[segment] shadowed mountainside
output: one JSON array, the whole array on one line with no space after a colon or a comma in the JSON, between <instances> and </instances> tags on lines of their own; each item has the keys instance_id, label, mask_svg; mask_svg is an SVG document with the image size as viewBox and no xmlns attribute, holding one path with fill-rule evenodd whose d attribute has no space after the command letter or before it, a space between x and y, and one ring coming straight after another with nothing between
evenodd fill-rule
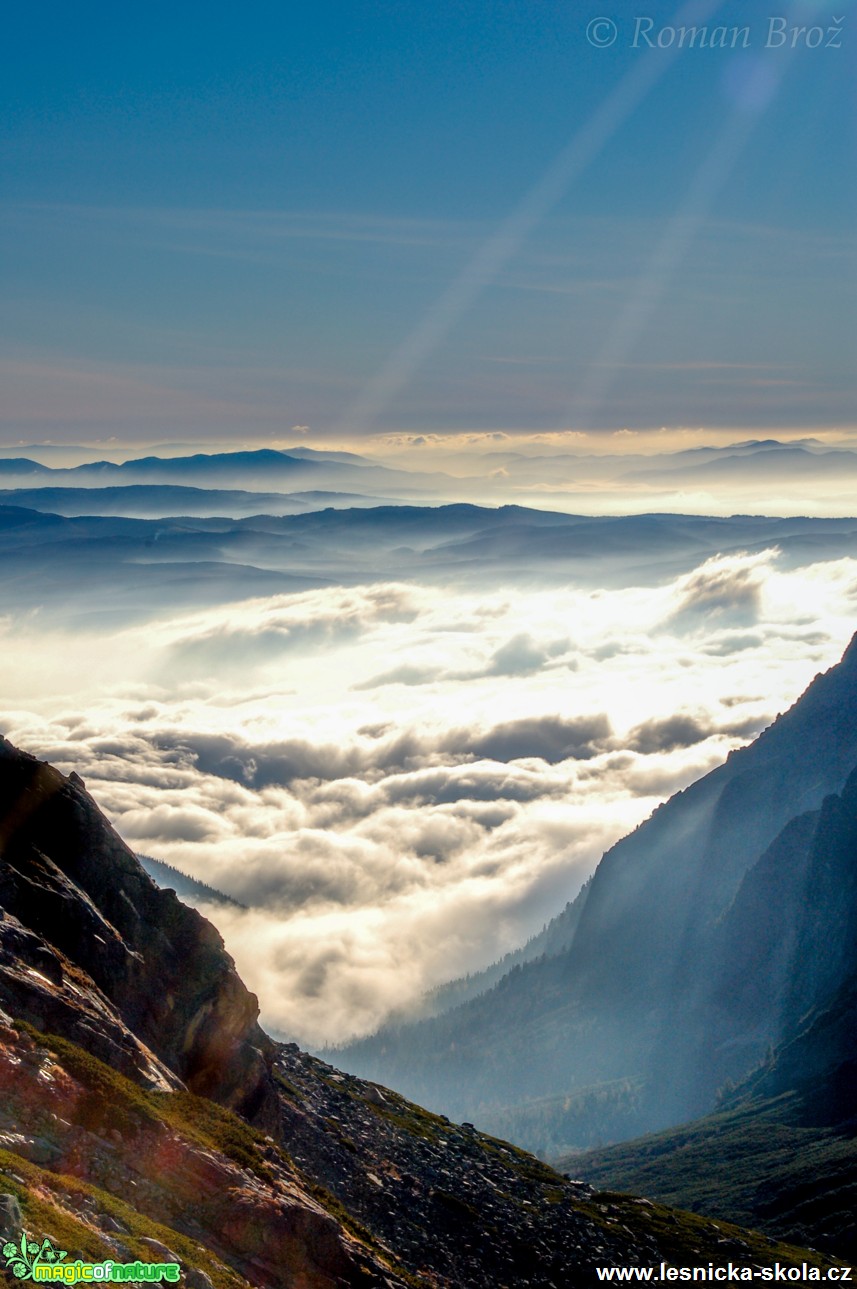
<instances>
[{"instance_id":1,"label":"shadowed mountainside","mask_svg":"<svg viewBox=\"0 0 857 1289\"><path fill-rule=\"evenodd\" d=\"M730 755L726 763L659 808L649 820L605 854L592 880L568 947L514 967L491 990L433 1019L385 1030L336 1053L335 1059L357 1073L390 1082L437 1109L467 1117L547 1154L638 1134L711 1110L720 1085L741 1078L775 1045L793 1037L800 1017L824 1001L847 977L857 921L855 822L857 746L857 642L852 641L840 664L815 680L803 697L749 746Z\"/></svg>"},{"instance_id":2,"label":"shadowed mountainside","mask_svg":"<svg viewBox=\"0 0 857 1289\"><path fill-rule=\"evenodd\" d=\"M721 946L720 971L708 984L707 1032L695 1036L703 1063L771 1028L771 1019L785 1036L736 1087L724 1086L718 1112L681 1127L573 1159L575 1172L600 1185L638 1190L660 1200L758 1226L774 1236L782 1234L857 1258L857 864L857 770L839 794L826 797L820 809L793 819L746 877L718 931Z\"/></svg>"},{"instance_id":3,"label":"shadowed mountainside","mask_svg":"<svg viewBox=\"0 0 857 1289\"><path fill-rule=\"evenodd\" d=\"M692 1123L599 1151L562 1158L556 1162L598 1186L634 1190L656 1200L760 1228L772 1236L805 1241L853 1260L857 1257L857 1017L857 975L853 971L827 1001L799 1020L794 1037L776 1048L748 1079L722 1097L721 1109Z\"/></svg>"}]
</instances>

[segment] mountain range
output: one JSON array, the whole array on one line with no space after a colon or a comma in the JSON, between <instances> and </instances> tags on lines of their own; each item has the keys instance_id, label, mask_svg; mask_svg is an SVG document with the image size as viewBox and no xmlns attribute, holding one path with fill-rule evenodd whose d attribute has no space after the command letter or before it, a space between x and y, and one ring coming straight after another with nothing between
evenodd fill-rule
<instances>
[{"instance_id":1,"label":"mountain range","mask_svg":"<svg viewBox=\"0 0 857 1289\"><path fill-rule=\"evenodd\" d=\"M673 451L590 453L541 445L524 452L512 447L486 452L457 444L454 452L435 442L386 461L358 453L291 446L285 449L262 448L220 452L193 452L172 456L149 455L121 461L99 460L73 465L46 465L39 459L58 460L57 452L43 446L33 448L33 457L20 454L27 449L5 449L10 455L0 455L0 480L9 488L37 489L52 488L110 491L120 488L184 487L216 491L253 491L281 498L258 509L279 508L296 490L354 494L367 499L429 504L451 501L518 503L538 498L565 512L578 496L588 510L597 496L600 509L615 509L619 496L624 510L634 493L646 497L647 509L661 493L674 505L677 488L687 489L694 510L700 505L695 490L706 492L704 510L710 511L715 497L751 499L773 486L792 498L786 509L792 513L804 502L802 483L811 478L814 488L829 491L838 502L827 513L847 513L850 508L847 486L857 471L857 452L845 443L833 445L812 438L790 441L752 440ZM232 515L248 513L237 494L232 504ZM406 469L395 463L405 459Z\"/></svg>"},{"instance_id":2,"label":"mountain range","mask_svg":"<svg viewBox=\"0 0 857 1289\"><path fill-rule=\"evenodd\" d=\"M536 585L563 585L570 579L587 586L646 585L687 572L714 555L778 550L780 567L792 568L857 552L857 523L854 519L776 518L737 515L725 519L661 514L609 517L567 515L516 506L493 508L472 505L347 507L285 515L259 513L246 517L189 514L157 519L128 517L137 504L132 497L122 509L114 493L138 493L133 487L66 494L25 492L28 505L0 503L4 553L0 590L8 610L37 608L49 615L71 611L82 620L91 612L159 613L168 604L200 605L337 584L408 579L430 584L484 585L486 578ZM101 492L109 493L107 513L97 513ZM202 504L192 489L190 512Z\"/></svg>"},{"instance_id":3,"label":"mountain range","mask_svg":"<svg viewBox=\"0 0 857 1289\"><path fill-rule=\"evenodd\" d=\"M389 468L352 453L317 451L300 447L287 451L260 449L170 457L151 456L132 459L119 463L101 460L68 467L54 467L23 457L0 458L0 477L28 486L61 483L70 486L95 487L134 485L182 485L200 488L225 486L289 492L293 488L352 488L370 495L400 492L402 496L425 495L433 489L443 494L453 482L448 476L437 474L423 475Z\"/></svg>"}]
</instances>

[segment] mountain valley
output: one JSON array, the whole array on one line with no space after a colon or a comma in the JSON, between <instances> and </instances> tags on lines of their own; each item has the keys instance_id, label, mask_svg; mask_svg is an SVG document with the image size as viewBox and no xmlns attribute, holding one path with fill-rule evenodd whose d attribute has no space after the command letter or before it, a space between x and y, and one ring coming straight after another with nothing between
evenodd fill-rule
<instances>
[{"instance_id":1,"label":"mountain valley","mask_svg":"<svg viewBox=\"0 0 857 1289\"><path fill-rule=\"evenodd\" d=\"M749 1264L824 1265L826 1259L735 1228L573 1182L511 1145L422 1109L383 1087L348 1076L289 1045L274 1044L258 1026L256 999L245 990L212 925L153 883L97 810L82 783L19 751L0 742L0 1022L0 1169L4 1238L17 1235L16 1224L88 1257L178 1259L192 1288L282 1284L307 1289L353 1286L544 1287L588 1283L597 1266L733 1259Z\"/></svg>"}]
</instances>

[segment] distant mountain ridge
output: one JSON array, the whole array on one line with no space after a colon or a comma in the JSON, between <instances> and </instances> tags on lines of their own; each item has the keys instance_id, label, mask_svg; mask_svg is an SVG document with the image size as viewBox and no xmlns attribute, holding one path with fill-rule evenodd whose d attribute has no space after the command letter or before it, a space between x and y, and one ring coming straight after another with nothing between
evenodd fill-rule
<instances>
[{"instance_id":1,"label":"distant mountain ridge","mask_svg":"<svg viewBox=\"0 0 857 1289\"><path fill-rule=\"evenodd\" d=\"M665 467L648 467L628 472L624 477L629 480L672 479L676 482L701 483L716 480L737 480L749 484L762 479L766 481L830 477L832 472L840 472L847 476L857 472L857 454L851 451L828 450L821 452L810 451L803 446L759 443L740 445L750 450L713 457L701 463L673 462Z\"/></svg>"},{"instance_id":2,"label":"distant mountain ridge","mask_svg":"<svg viewBox=\"0 0 857 1289\"><path fill-rule=\"evenodd\" d=\"M0 489L0 503L71 517L116 515L132 518L160 518L185 516L239 518L263 515L286 515L331 507L374 506L380 504L395 504L395 499L364 498L358 493L310 490L275 493L226 488L200 488L179 484L125 484L105 487L22 487L14 489Z\"/></svg>"},{"instance_id":3,"label":"distant mountain ridge","mask_svg":"<svg viewBox=\"0 0 857 1289\"><path fill-rule=\"evenodd\" d=\"M585 883L576 897L566 904L565 908L519 949L511 951L485 969L468 974L439 986L425 994L411 1009L392 1018L385 1027L396 1024L438 1015L486 992L509 972L527 963L558 954L571 943L591 884L591 877Z\"/></svg>"},{"instance_id":4,"label":"distant mountain ridge","mask_svg":"<svg viewBox=\"0 0 857 1289\"><path fill-rule=\"evenodd\" d=\"M219 453L197 453L186 456L143 456L118 463L101 460L68 467L49 467L25 458L0 458L0 478L26 480L29 485L36 475L40 481L75 486L96 486L132 484L165 485L180 483L198 487L231 487L258 490L292 490L297 481L303 487L355 491L359 493L426 497L439 488L438 499L449 493L455 494L456 480L439 472L418 474L385 466L355 454L306 449L283 450L260 448Z\"/></svg>"},{"instance_id":5,"label":"distant mountain ridge","mask_svg":"<svg viewBox=\"0 0 857 1289\"><path fill-rule=\"evenodd\" d=\"M611 510L618 498L640 493L649 509L654 496L673 497L677 484L693 489L725 490L724 497L765 495L758 485L776 484L794 498L793 510L802 506L800 483L810 477L818 485L827 485L846 513L851 507L842 485L857 472L857 453L851 447L805 438L793 441L749 440L717 447L709 445L671 452L612 453L500 450L490 453L459 451L438 470L430 450L398 460L385 461L351 452L295 445L283 448L262 447L223 451L187 451L182 455L159 455L157 450L119 462L103 459L70 466L52 466L19 454L0 458L0 481L27 487L39 484L79 487L184 485L205 488L290 493L297 487L432 504L456 501L527 502L535 492L548 494L563 512L576 492L590 509L593 495L612 495Z\"/></svg>"},{"instance_id":6,"label":"distant mountain ridge","mask_svg":"<svg viewBox=\"0 0 857 1289\"><path fill-rule=\"evenodd\" d=\"M236 908L246 908L239 901L219 890L186 874L172 865L149 856L138 854L137 858L146 873L163 889L174 890L179 897L185 900L227 905Z\"/></svg>"},{"instance_id":7,"label":"distant mountain ridge","mask_svg":"<svg viewBox=\"0 0 857 1289\"><path fill-rule=\"evenodd\" d=\"M486 575L534 585L555 585L571 578L590 586L647 585L686 573L716 555L777 550L780 568L798 567L826 558L857 555L857 519L773 518L736 515L726 519L664 514L591 518L515 506L492 508L460 503L438 506L361 504L359 508L310 508L308 513L231 517L231 502L223 502L230 514L133 518L137 485L125 510L111 488L113 513L93 515L79 496L59 500L57 515L35 497L36 508L0 502L4 557L0 575L0 593L9 612L38 606L44 613L103 611L107 602L119 612L127 602L133 613L158 612L173 599L194 605L323 586L407 579L442 585L484 583Z\"/></svg>"}]
</instances>

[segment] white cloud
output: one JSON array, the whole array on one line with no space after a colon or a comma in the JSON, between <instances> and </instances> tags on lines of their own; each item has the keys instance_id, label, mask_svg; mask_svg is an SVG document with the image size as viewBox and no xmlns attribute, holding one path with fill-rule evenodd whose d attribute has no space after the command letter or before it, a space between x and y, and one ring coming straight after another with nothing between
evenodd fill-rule
<instances>
[{"instance_id":1,"label":"white cloud","mask_svg":"<svg viewBox=\"0 0 857 1289\"><path fill-rule=\"evenodd\" d=\"M755 554L743 554L712 557L691 573L679 578L675 587L678 603L672 621L676 626L692 627L701 617L720 626L745 627L754 625L761 611L766 571L770 569L778 554L774 548Z\"/></svg>"},{"instance_id":2,"label":"white cloud","mask_svg":"<svg viewBox=\"0 0 857 1289\"><path fill-rule=\"evenodd\" d=\"M266 1023L314 1044L365 1031L436 983L480 966L524 940L572 896L607 846L646 816L661 799L703 773L795 699L816 672L836 661L852 632L857 561L846 559L790 570L771 552L725 555L669 582L596 591L571 586L547 591L487 584L480 590L380 584L255 599L94 634L60 632L35 619L3 624L0 642L17 663L0 674L1 729L15 742L80 774L127 842L235 895L249 910L210 909L250 986L259 992Z\"/></svg>"}]
</instances>

